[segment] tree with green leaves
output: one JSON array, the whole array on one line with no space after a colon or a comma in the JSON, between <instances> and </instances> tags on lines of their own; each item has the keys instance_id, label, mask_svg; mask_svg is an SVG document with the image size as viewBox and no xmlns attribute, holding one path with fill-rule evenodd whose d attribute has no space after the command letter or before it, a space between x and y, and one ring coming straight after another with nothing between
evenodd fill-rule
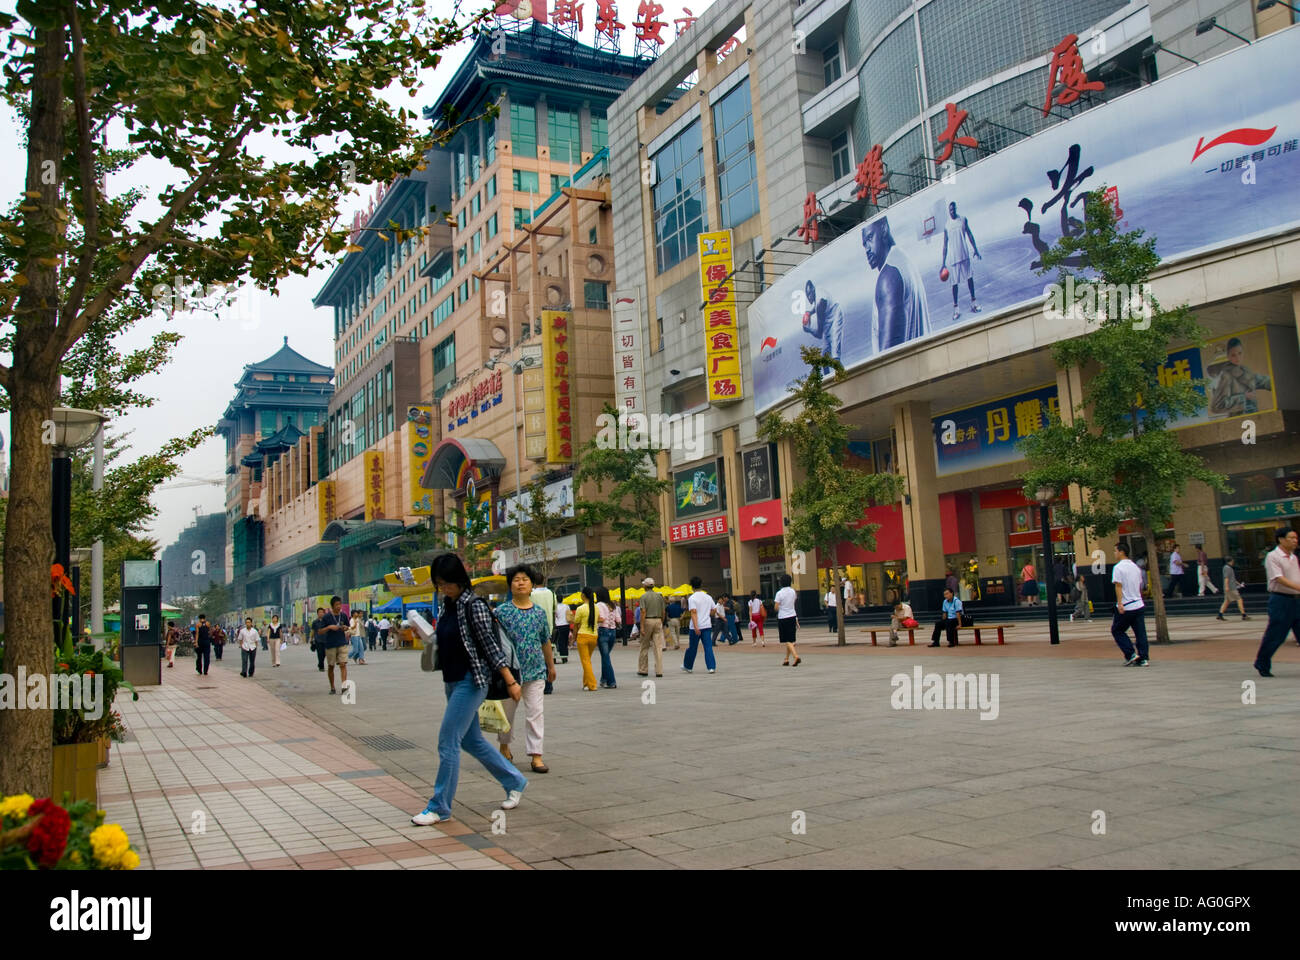
<instances>
[{"instance_id":1,"label":"tree with green leaves","mask_svg":"<svg viewBox=\"0 0 1300 960\"><path fill-rule=\"evenodd\" d=\"M575 519L564 515L560 510L554 508L546 490L546 480L540 476L523 488L520 501L505 521L521 528L524 543L537 549L537 558L533 563L542 577L543 585L549 580L559 558L548 546L549 541L563 535L566 530L575 523ZM509 542L503 538L503 544Z\"/></svg>"},{"instance_id":2,"label":"tree with green leaves","mask_svg":"<svg viewBox=\"0 0 1300 960\"><path fill-rule=\"evenodd\" d=\"M421 74L490 12L489 8L465 25L429 14L424 0L236 0L232 3L166 0L144 5L123 0L17 0L14 14L0 14L0 92L25 123L26 189L0 220L0 356L0 386L11 414L12 484L4 549L7 638L3 671L50 674L48 573L52 556L50 460L43 427L60 396L60 376L91 370L114 335L156 312L156 290L177 282L187 289L233 288L246 278L271 292L289 274L306 275L351 246L340 205L355 184L385 183L422 166L431 138L415 110L391 107L381 95L395 83L417 96ZM52 713L48 710L0 711L0 791L48 794L52 768ZM147 357L133 355L111 365L99 386L120 386ZM107 195L107 173L147 177L153 188ZM375 231L385 242L399 243L423 233L391 224ZM259 149L274 140L294 158L272 161ZM436 134L444 142L458 130L453 117ZM105 135L121 144L111 151L100 148Z\"/></svg>"},{"instance_id":3,"label":"tree with green leaves","mask_svg":"<svg viewBox=\"0 0 1300 960\"><path fill-rule=\"evenodd\" d=\"M658 478L656 461L659 451L648 445L641 449L607 444L607 432L601 432L587 441L578 453L574 477L575 491L575 515L578 525L589 530L607 526L617 535L624 549L582 562L599 567L604 577L618 577L621 598L626 593L626 579L638 573L646 575L661 561L660 497L671 487L670 481ZM577 493L583 484L594 483L597 499L586 499ZM602 414L617 424L619 415L615 408L606 403ZM629 625L623 624L624 636Z\"/></svg>"},{"instance_id":4,"label":"tree with green leaves","mask_svg":"<svg viewBox=\"0 0 1300 960\"><path fill-rule=\"evenodd\" d=\"M1088 325L1086 334L1055 345L1053 360L1062 369L1078 369L1085 382L1081 404L1067 426L1059 416L1020 443L1029 465L1022 477L1029 500L1043 486L1064 492L1073 483L1084 491L1080 507L1057 509L1063 521L1096 537L1109 536L1128 520L1147 542L1157 643L1171 642L1155 546L1157 532L1171 524L1176 502L1190 481L1199 481L1218 491L1227 490L1226 477L1209 470L1199 456L1185 451L1169 423L1204 408L1204 382L1167 376L1165 365L1171 347L1204 344L1201 328L1186 305L1164 310L1150 294L1150 277L1160 263L1155 241L1140 230L1118 232L1113 208L1100 187L1088 195L1082 231L1063 238L1042 256L1043 272L1056 271L1061 290L1107 290L1107 296L1083 297L1075 308ZM1140 290L1145 308L1135 316L1125 295Z\"/></svg>"},{"instance_id":5,"label":"tree with green leaves","mask_svg":"<svg viewBox=\"0 0 1300 960\"><path fill-rule=\"evenodd\" d=\"M494 547L504 539L504 534L494 528L492 513L486 503L467 509L456 507L451 508L446 518L438 518L435 529L437 537L447 544L454 542L472 578L490 574Z\"/></svg>"},{"instance_id":6,"label":"tree with green leaves","mask_svg":"<svg viewBox=\"0 0 1300 960\"><path fill-rule=\"evenodd\" d=\"M795 381L791 398L797 406L790 420L776 410L763 419L759 435L772 442L789 441L795 462L805 474L803 481L793 485L790 500L789 542L793 549L829 555L833 588L838 596L838 646L846 645L843 595L837 545L847 542L871 551L876 547L875 532L880 525L864 522L864 512L869 506L896 502L902 494L903 480L895 474L867 473L846 466L849 439L848 431L836 411L844 402L827 388L846 379L842 363L818 348L805 346L800 353L810 372Z\"/></svg>"}]
</instances>

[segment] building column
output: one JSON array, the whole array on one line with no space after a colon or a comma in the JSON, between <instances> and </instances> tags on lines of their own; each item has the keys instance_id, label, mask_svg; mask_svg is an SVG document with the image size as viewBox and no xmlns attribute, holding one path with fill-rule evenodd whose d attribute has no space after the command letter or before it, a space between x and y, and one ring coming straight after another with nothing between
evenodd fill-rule
<instances>
[{"instance_id":1,"label":"building column","mask_svg":"<svg viewBox=\"0 0 1300 960\"><path fill-rule=\"evenodd\" d=\"M787 571L792 575L792 585L798 595L797 610L801 616L812 617L819 615L821 598L817 576L817 564L819 559L816 551L807 551L800 560L791 542L787 529L784 534ZM795 462L789 439L777 443L777 464L779 472L783 516L787 517L791 515L789 494L803 479L802 471Z\"/></svg>"},{"instance_id":2,"label":"building column","mask_svg":"<svg viewBox=\"0 0 1300 960\"><path fill-rule=\"evenodd\" d=\"M724 481L727 503L726 515L729 534L728 538L730 556L731 588L733 595L739 587L751 584L757 585L756 554L753 566L740 538L739 508L741 504L741 489L737 476L737 465L739 461L737 451L738 428L733 426L721 431L724 466Z\"/></svg>"},{"instance_id":3,"label":"building column","mask_svg":"<svg viewBox=\"0 0 1300 960\"><path fill-rule=\"evenodd\" d=\"M929 402L912 402L894 408L894 431L897 447L897 467L906 480L903 501L903 523L908 565L910 605L917 611L937 610L941 607L945 572L942 532L938 501L936 462Z\"/></svg>"},{"instance_id":4,"label":"building column","mask_svg":"<svg viewBox=\"0 0 1300 960\"><path fill-rule=\"evenodd\" d=\"M1082 378L1078 367L1068 369L1058 369L1056 378L1058 393L1058 407L1062 423L1068 426L1073 423L1076 415L1076 410L1082 412L1083 400ZM1084 567L1091 566L1091 551L1095 548L1084 530L1076 528L1073 531L1074 552L1077 565ZM1076 510L1083 507L1086 491L1077 484L1071 484L1066 491L1070 508Z\"/></svg>"},{"instance_id":5,"label":"building column","mask_svg":"<svg viewBox=\"0 0 1300 960\"><path fill-rule=\"evenodd\" d=\"M670 526L673 519L673 492L670 484L667 491L661 494L659 506L662 553L662 567L663 585L674 587L678 585L676 577L675 548L668 543ZM658 479L671 481L671 464L669 451L663 450L656 455Z\"/></svg>"}]
</instances>

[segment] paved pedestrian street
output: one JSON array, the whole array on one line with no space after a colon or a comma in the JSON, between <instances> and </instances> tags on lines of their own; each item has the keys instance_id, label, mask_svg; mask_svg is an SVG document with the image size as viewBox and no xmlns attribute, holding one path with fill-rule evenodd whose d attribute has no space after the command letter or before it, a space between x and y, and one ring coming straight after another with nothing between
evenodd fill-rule
<instances>
[{"instance_id":1,"label":"paved pedestrian street","mask_svg":"<svg viewBox=\"0 0 1300 960\"><path fill-rule=\"evenodd\" d=\"M646 689L635 673L635 644L615 649L618 690L581 693L577 656L560 666L555 694L546 698L546 775L528 773L521 736L513 750L530 783L518 810L501 812L501 788L465 754L452 822L435 829L408 824L430 794L436 769L436 731L444 700L438 675L423 674L414 651L370 652L367 665L354 668L356 704L332 695L306 647L288 649L282 667L242 681L228 661L199 679L183 660L125 716L134 739L118 747L100 782L109 815L146 839L149 866L377 867L528 866L539 868L1300 868L1300 653L1292 643L1279 652L1273 681L1260 679L1249 666L1263 622L1218 624L1190 618L1173 620L1177 644L1154 647L1148 668L1125 668L1103 622L1062 625L1063 643L1054 649L1029 626L1005 646L873 647L851 630L849 647L835 650L831 635L808 629L800 667L782 667L779 647L736 646L720 652L718 674L680 672L680 651L665 655L665 677ZM987 674L980 692L997 698L993 709L898 709L916 666L925 674ZM207 835L188 832L194 810L208 810Z\"/></svg>"}]
</instances>

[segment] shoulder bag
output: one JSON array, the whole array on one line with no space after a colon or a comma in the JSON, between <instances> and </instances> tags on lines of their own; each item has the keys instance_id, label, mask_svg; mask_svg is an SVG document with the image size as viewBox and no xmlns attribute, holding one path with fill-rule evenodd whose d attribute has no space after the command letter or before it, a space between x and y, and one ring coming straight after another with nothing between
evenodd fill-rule
<instances>
[{"instance_id":1,"label":"shoulder bag","mask_svg":"<svg viewBox=\"0 0 1300 960\"><path fill-rule=\"evenodd\" d=\"M521 678L521 672L514 645L507 632L498 620L494 611L489 608L493 623L495 627L498 641L506 655L507 666L515 682L519 682ZM504 700L510 698L508 682L501 676L500 671L493 669L490 674L488 689L485 700Z\"/></svg>"}]
</instances>

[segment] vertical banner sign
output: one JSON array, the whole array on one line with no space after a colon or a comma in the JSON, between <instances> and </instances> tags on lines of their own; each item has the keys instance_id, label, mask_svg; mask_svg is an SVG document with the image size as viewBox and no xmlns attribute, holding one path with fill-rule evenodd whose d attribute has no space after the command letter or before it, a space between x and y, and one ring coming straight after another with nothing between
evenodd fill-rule
<instances>
[{"instance_id":1,"label":"vertical banner sign","mask_svg":"<svg viewBox=\"0 0 1300 960\"><path fill-rule=\"evenodd\" d=\"M318 504L318 540L322 540L326 528L335 516L335 481L331 480L318 482L317 498Z\"/></svg>"},{"instance_id":2,"label":"vertical banner sign","mask_svg":"<svg viewBox=\"0 0 1300 960\"><path fill-rule=\"evenodd\" d=\"M704 320L708 397L710 404L725 404L742 400L744 393L741 373L737 311L734 289L734 278L729 278L734 268L731 230L701 233L698 238L703 299L705 303Z\"/></svg>"},{"instance_id":3,"label":"vertical banner sign","mask_svg":"<svg viewBox=\"0 0 1300 960\"><path fill-rule=\"evenodd\" d=\"M570 351L573 347L571 314L560 311L543 311L543 367L547 425L546 462L553 464L571 463L573 459L572 410Z\"/></svg>"},{"instance_id":4,"label":"vertical banner sign","mask_svg":"<svg viewBox=\"0 0 1300 960\"><path fill-rule=\"evenodd\" d=\"M423 477L433 450L431 431L432 419L432 407L428 405L408 405L404 440L408 458L408 501L413 515L430 515L435 511L431 491L423 487Z\"/></svg>"},{"instance_id":5,"label":"vertical banner sign","mask_svg":"<svg viewBox=\"0 0 1300 960\"><path fill-rule=\"evenodd\" d=\"M525 457L530 461L545 462L547 449L546 380L539 348L533 347L539 352L533 355L537 365L525 367L521 375L523 396ZM524 352L526 357L531 352L527 347Z\"/></svg>"},{"instance_id":6,"label":"vertical banner sign","mask_svg":"<svg viewBox=\"0 0 1300 960\"><path fill-rule=\"evenodd\" d=\"M614 295L613 320L614 382L614 401L621 417L626 418L628 429L643 430L646 426L646 405L643 379L644 369L644 337L641 321L639 297L615 291Z\"/></svg>"},{"instance_id":7,"label":"vertical banner sign","mask_svg":"<svg viewBox=\"0 0 1300 960\"><path fill-rule=\"evenodd\" d=\"M382 451L365 451L364 457L365 510L364 519L368 523L378 519L385 519L384 461Z\"/></svg>"}]
</instances>

